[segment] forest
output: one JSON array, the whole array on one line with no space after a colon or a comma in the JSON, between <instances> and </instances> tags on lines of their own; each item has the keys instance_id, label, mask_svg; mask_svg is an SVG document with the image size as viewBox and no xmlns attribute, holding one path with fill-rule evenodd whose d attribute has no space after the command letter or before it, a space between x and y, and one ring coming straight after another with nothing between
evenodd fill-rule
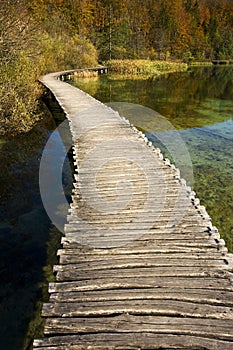
<instances>
[{"instance_id":1,"label":"forest","mask_svg":"<svg viewBox=\"0 0 233 350\"><path fill-rule=\"evenodd\" d=\"M154 0L85 0L2 0L0 7L0 44L2 88L0 94L1 107L0 112L0 133L13 135L30 130L41 117L40 99L41 89L37 81L40 75L50 71L90 66L112 59L134 59L194 61L210 61L214 59L233 59L233 0Z\"/></svg>"},{"instance_id":2,"label":"forest","mask_svg":"<svg viewBox=\"0 0 233 350\"><path fill-rule=\"evenodd\" d=\"M99 59L104 60L114 58L143 58L160 59L192 57L199 60L232 58L233 52L233 2L229 0L148 0L141 1L137 0L48 0L31 1L30 10L41 22L46 30L53 36L62 36L64 32L81 36L89 39L98 51Z\"/></svg>"}]
</instances>

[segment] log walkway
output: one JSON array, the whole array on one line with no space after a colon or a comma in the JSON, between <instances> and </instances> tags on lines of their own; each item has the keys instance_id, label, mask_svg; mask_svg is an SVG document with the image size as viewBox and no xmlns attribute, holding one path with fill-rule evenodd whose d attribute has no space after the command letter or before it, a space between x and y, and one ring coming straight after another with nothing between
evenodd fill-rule
<instances>
[{"instance_id":1,"label":"log walkway","mask_svg":"<svg viewBox=\"0 0 233 350\"><path fill-rule=\"evenodd\" d=\"M145 137L117 113L82 91L58 79L59 73L43 76L43 83L50 89L65 112L69 121L74 143L73 149L76 168L75 180L72 200L61 248L58 252L60 258L59 265L55 266L56 282L49 285L50 301L43 306L43 315L46 319L44 338L34 340L34 349L40 350L145 349L233 350L233 261L210 218L193 192L180 177L179 172Z\"/></svg>"}]
</instances>

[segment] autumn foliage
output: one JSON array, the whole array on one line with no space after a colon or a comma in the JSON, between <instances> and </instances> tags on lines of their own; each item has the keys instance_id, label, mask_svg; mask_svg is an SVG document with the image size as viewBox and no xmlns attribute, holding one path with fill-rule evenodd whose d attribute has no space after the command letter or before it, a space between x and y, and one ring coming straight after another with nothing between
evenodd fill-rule
<instances>
[{"instance_id":1,"label":"autumn foliage","mask_svg":"<svg viewBox=\"0 0 233 350\"><path fill-rule=\"evenodd\" d=\"M55 0L34 0L29 2L32 14L42 20L49 30L61 34L64 30L87 37L97 48L101 59L121 58L154 58L158 59L179 58L204 60L233 58L233 0L143 0ZM53 26L49 28L49 18L52 19Z\"/></svg>"},{"instance_id":2,"label":"autumn foliage","mask_svg":"<svg viewBox=\"0 0 233 350\"><path fill-rule=\"evenodd\" d=\"M43 116L41 109L41 97L42 89L38 81L40 75L48 72L81 67L86 66L92 66L97 64L97 54L96 50L89 40L82 36L70 31L68 27L63 27L67 18L61 15L63 11L59 6L59 1L54 8L54 2L49 9L49 2L37 1L38 8L32 8L32 2L25 0L1 0L0 11L0 73L1 77L0 94L0 134L12 135L16 135L30 131L35 124L40 121Z\"/></svg>"},{"instance_id":3,"label":"autumn foliage","mask_svg":"<svg viewBox=\"0 0 233 350\"><path fill-rule=\"evenodd\" d=\"M29 130L39 118L37 109L40 92L35 82L40 75L46 72L95 65L99 62L114 59L122 59L179 60L187 63L193 60L233 59L233 0L227 0L89 0L1 0L0 11L0 57L1 61L0 72L2 78L0 118L0 132L12 134Z\"/></svg>"}]
</instances>

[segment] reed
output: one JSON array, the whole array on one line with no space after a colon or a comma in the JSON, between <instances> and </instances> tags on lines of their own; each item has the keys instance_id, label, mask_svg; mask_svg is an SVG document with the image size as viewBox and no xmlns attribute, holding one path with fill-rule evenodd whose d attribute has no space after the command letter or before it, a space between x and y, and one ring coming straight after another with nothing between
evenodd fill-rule
<instances>
[{"instance_id":1,"label":"reed","mask_svg":"<svg viewBox=\"0 0 233 350\"><path fill-rule=\"evenodd\" d=\"M185 63L179 62L165 61L143 60L133 60L127 59L123 60L116 59L105 62L105 64L109 69L110 73L120 74L125 75L138 75L157 76L166 73L186 71L189 66Z\"/></svg>"}]
</instances>

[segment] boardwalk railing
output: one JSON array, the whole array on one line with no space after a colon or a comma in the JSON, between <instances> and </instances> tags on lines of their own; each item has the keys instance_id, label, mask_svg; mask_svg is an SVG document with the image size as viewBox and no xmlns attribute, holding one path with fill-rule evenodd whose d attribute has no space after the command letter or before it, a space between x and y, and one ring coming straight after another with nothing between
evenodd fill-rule
<instances>
[{"instance_id":1,"label":"boardwalk railing","mask_svg":"<svg viewBox=\"0 0 233 350\"><path fill-rule=\"evenodd\" d=\"M61 248L58 252L60 258L59 265L55 266L56 282L49 285L50 301L43 306L43 315L46 319L44 338L34 340L34 349L68 350L81 349L193 349L233 350L233 311L232 256L228 251L216 228L212 226L210 217L193 192L179 176L179 171L138 131L116 112L101 103L82 91L56 78L62 74L55 73L43 77L43 82L52 92L68 118L74 143L73 148L76 170L72 200Z\"/></svg>"}]
</instances>

